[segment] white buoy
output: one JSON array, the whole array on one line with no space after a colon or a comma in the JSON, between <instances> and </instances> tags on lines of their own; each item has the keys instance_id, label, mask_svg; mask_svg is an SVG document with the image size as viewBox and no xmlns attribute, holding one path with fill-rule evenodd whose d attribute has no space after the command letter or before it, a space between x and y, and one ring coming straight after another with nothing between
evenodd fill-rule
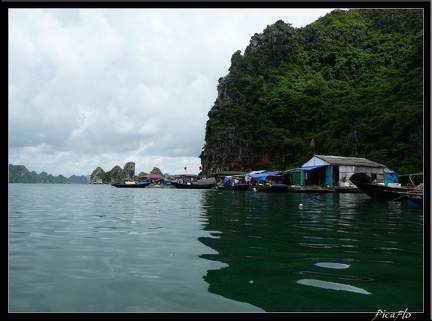
<instances>
[{"instance_id":1,"label":"white buoy","mask_svg":"<svg viewBox=\"0 0 432 321\"><path fill-rule=\"evenodd\" d=\"M299 205L300 210L301 209L303 208L303 204L301 202Z\"/></svg>"}]
</instances>

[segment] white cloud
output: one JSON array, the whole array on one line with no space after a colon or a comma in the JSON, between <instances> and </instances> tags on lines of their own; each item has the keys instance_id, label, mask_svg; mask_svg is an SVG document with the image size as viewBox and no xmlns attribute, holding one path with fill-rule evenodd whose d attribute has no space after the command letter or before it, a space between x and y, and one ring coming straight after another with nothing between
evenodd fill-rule
<instances>
[{"instance_id":1,"label":"white cloud","mask_svg":"<svg viewBox=\"0 0 432 321\"><path fill-rule=\"evenodd\" d=\"M129 161L136 162L136 172L149 172L157 166L165 173L176 174L185 172L198 173L200 164L199 156L203 147L207 114L216 99L218 79L228 74L232 54L238 50L244 51L251 37L280 19L297 27L304 27L332 10L330 9L70 9L9 9L9 163L26 166L28 170L66 176L90 174L98 165L107 171L118 165L122 167Z\"/></svg>"}]
</instances>

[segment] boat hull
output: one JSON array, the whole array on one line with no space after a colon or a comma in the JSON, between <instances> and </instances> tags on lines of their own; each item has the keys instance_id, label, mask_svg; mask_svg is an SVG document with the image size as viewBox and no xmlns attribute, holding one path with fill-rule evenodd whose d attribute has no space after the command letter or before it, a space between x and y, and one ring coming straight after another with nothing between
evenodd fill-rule
<instances>
[{"instance_id":1,"label":"boat hull","mask_svg":"<svg viewBox=\"0 0 432 321\"><path fill-rule=\"evenodd\" d=\"M237 185L217 186L217 189L233 191L248 191L254 188L249 185L245 184L240 184L242 185Z\"/></svg>"},{"instance_id":2,"label":"boat hull","mask_svg":"<svg viewBox=\"0 0 432 321\"><path fill-rule=\"evenodd\" d=\"M173 187L180 189L213 189L215 186L215 184L203 184L195 183L187 184L175 182L170 182Z\"/></svg>"},{"instance_id":3,"label":"boat hull","mask_svg":"<svg viewBox=\"0 0 432 321\"><path fill-rule=\"evenodd\" d=\"M289 188L288 185L280 184L276 185L269 185L271 186L265 185L255 185L254 188L255 188L257 192L274 193L287 193Z\"/></svg>"},{"instance_id":4,"label":"boat hull","mask_svg":"<svg viewBox=\"0 0 432 321\"><path fill-rule=\"evenodd\" d=\"M117 188L144 188L151 184L147 182L144 183L129 184L119 183L111 184L111 186L113 186Z\"/></svg>"},{"instance_id":5,"label":"boat hull","mask_svg":"<svg viewBox=\"0 0 432 321\"><path fill-rule=\"evenodd\" d=\"M400 187L392 187L385 185L373 183L359 182L353 181L352 183L357 186L360 190L371 198L389 200L405 200L409 197L419 197L423 198L423 191L414 188Z\"/></svg>"}]
</instances>

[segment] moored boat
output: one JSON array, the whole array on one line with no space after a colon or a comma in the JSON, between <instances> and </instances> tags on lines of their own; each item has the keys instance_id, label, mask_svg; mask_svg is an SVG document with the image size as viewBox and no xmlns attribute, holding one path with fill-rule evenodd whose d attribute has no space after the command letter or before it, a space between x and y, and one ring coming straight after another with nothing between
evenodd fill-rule
<instances>
[{"instance_id":1,"label":"moored boat","mask_svg":"<svg viewBox=\"0 0 432 321\"><path fill-rule=\"evenodd\" d=\"M215 188L215 183L204 183L194 182L182 183L171 181L170 184L176 188L181 189L211 189Z\"/></svg>"},{"instance_id":2,"label":"moored boat","mask_svg":"<svg viewBox=\"0 0 432 321\"><path fill-rule=\"evenodd\" d=\"M398 183L388 184L373 182L371 178L367 174L361 173L357 173L351 176L350 181L361 190L365 194L372 198L392 201L399 200L406 200L411 197L416 199L419 198L423 199L423 190L422 185L418 187L413 186L413 187L402 186Z\"/></svg>"},{"instance_id":3,"label":"moored boat","mask_svg":"<svg viewBox=\"0 0 432 321\"><path fill-rule=\"evenodd\" d=\"M140 181L136 182L129 182L117 183L113 183L110 185L119 188L144 188L151 184L149 181Z\"/></svg>"}]
</instances>

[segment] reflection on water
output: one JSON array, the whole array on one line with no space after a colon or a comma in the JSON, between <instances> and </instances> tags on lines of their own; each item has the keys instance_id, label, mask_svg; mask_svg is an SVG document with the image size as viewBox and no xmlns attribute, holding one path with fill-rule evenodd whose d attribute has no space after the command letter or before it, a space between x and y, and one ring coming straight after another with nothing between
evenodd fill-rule
<instances>
[{"instance_id":1,"label":"reflection on water","mask_svg":"<svg viewBox=\"0 0 432 321\"><path fill-rule=\"evenodd\" d=\"M352 292L369 295L371 294L363 289L349 285L345 284L338 283L319 280L311 279L302 279L297 281L297 283L305 285L317 287L325 289L338 290Z\"/></svg>"},{"instance_id":2,"label":"reflection on water","mask_svg":"<svg viewBox=\"0 0 432 321\"><path fill-rule=\"evenodd\" d=\"M204 228L215 237L200 237L201 242L216 250L217 254L202 254L202 258L227 263L223 268L208 271L204 278L209 284L209 291L237 300L248 302L269 311L366 311L373 312L380 308L397 311L408 306L411 311L423 311L422 293L422 242L422 217L420 211L414 217L409 214L406 204L399 202L378 202L361 194L338 193L318 194L297 194L233 193L222 191L205 195L208 223Z\"/></svg>"},{"instance_id":3,"label":"reflection on water","mask_svg":"<svg viewBox=\"0 0 432 321\"><path fill-rule=\"evenodd\" d=\"M274 194L213 190L139 189L118 189L106 186L11 184L8 209L9 259L9 307L11 311L102 312L314 312L347 311L376 313L379 309L389 311L423 311L423 210L409 208L405 202L379 202L361 194L304 194L298 193Z\"/></svg>"},{"instance_id":4,"label":"reflection on water","mask_svg":"<svg viewBox=\"0 0 432 321\"><path fill-rule=\"evenodd\" d=\"M321 267L335 269L345 269L350 267L350 265L346 264L335 263L325 262L320 262L315 264L315 265Z\"/></svg>"}]
</instances>

